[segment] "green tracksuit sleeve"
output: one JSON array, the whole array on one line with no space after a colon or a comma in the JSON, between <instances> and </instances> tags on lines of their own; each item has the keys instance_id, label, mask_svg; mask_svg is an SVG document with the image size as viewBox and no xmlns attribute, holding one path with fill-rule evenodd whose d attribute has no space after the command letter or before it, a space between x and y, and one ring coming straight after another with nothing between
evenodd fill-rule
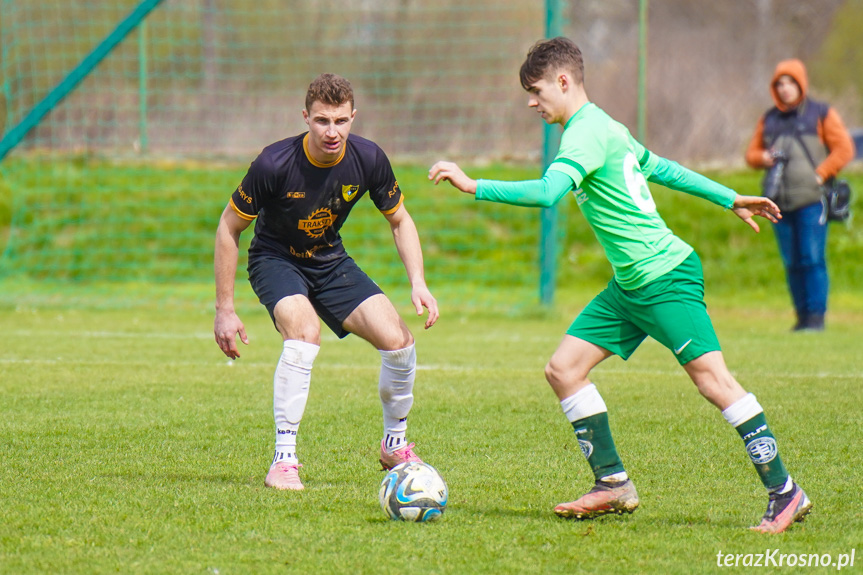
<instances>
[{"instance_id":1,"label":"green tracksuit sleeve","mask_svg":"<svg viewBox=\"0 0 863 575\"><path fill-rule=\"evenodd\" d=\"M654 167L647 179L652 182L662 185L674 190L690 194L710 201L725 208L731 208L737 195L733 190L682 166L676 162L651 154Z\"/></svg>"},{"instance_id":2,"label":"green tracksuit sleeve","mask_svg":"<svg viewBox=\"0 0 863 575\"><path fill-rule=\"evenodd\" d=\"M567 175L558 171L547 171L542 179L510 182L494 180L485 180L481 179L477 181L476 200L488 201L526 207L551 207L561 200L565 195L573 189L573 180Z\"/></svg>"}]
</instances>

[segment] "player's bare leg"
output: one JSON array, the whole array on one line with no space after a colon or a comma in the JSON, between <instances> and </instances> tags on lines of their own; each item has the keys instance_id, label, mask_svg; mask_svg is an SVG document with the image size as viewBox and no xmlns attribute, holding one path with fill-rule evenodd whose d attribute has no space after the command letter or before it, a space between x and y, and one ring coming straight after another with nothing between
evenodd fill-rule
<instances>
[{"instance_id":1,"label":"player's bare leg","mask_svg":"<svg viewBox=\"0 0 863 575\"><path fill-rule=\"evenodd\" d=\"M378 350L394 350L406 348L414 343L414 339L409 329L385 294L378 294L370 297L364 301L342 322L345 329L367 341Z\"/></svg>"},{"instance_id":2,"label":"player's bare leg","mask_svg":"<svg viewBox=\"0 0 863 575\"><path fill-rule=\"evenodd\" d=\"M721 352L713 351L704 354L686 363L683 367L703 397L722 411L746 395L746 391L736 380L727 368Z\"/></svg>"},{"instance_id":3,"label":"player's bare leg","mask_svg":"<svg viewBox=\"0 0 863 575\"><path fill-rule=\"evenodd\" d=\"M320 322L314 309L308 299L300 294L281 299L274 308L275 323L284 340L283 349L274 377L274 417L276 428L275 453L264 484L268 487L284 490L300 490L305 489L298 475L299 461L296 448L298 430L308 398L312 367L320 345Z\"/></svg>"},{"instance_id":4,"label":"player's bare leg","mask_svg":"<svg viewBox=\"0 0 863 575\"><path fill-rule=\"evenodd\" d=\"M560 400L563 412L573 427L580 447L594 473L596 483L590 491L575 501L559 504L553 511L560 517L586 519L612 513L630 513L637 508L639 502L635 486L626 473L615 447L608 422L607 408L597 389L589 380L589 372L599 363L612 355L609 351L579 338L566 335L546 367L546 378Z\"/></svg>"},{"instance_id":5,"label":"player's bare leg","mask_svg":"<svg viewBox=\"0 0 863 575\"><path fill-rule=\"evenodd\" d=\"M413 389L416 367L416 355L413 336L387 297L381 293L365 300L344 322L344 328L368 341L379 351L382 360L379 381L379 393L382 405L384 425L384 434L380 449L380 462L385 470L407 461L422 461L413 451L414 444L406 441L407 418L413 403Z\"/></svg>"},{"instance_id":6,"label":"player's bare leg","mask_svg":"<svg viewBox=\"0 0 863 575\"><path fill-rule=\"evenodd\" d=\"M683 366L703 396L720 409L724 417L736 430L743 440L748 453L769 495L768 506L760 524L751 529L766 533L780 533L796 522L803 521L813 505L804 492L790 477L780 457L776 440L768 426L763 410L753 394L748 394L727 369L721 352L713 351L696 358Z\"/></svg>"},{"instance_id":7,"label":"player's bare leg","mask_svg":"<svg viewBox=\"0 0 863 575\"><path fill-rule=\"evenodd\" d=\"M598 346L584 340L566 334L547 364L545 370L545 377L560 401L572 396L590 384L589 374L594 367L612 355L612 353Z\"/></svg>"}]
</instances>

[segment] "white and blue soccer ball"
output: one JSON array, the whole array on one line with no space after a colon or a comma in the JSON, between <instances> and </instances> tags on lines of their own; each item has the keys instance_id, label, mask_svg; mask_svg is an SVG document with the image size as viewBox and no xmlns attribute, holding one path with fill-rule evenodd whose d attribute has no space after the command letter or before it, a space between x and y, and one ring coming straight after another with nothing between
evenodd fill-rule
<instances>
[{"instance_id":1,"label":"white and blue soccer ball","mask_svg":"<svg viewBox=\"0 0 863 575\"><path fill-rule=\"evenodd\" d=\"M423 462L407 462L398 465L390 470L382 482L379 493L379 499L382 509L390 519L417 522L435 521L440 518L446 507L448 498L448 490L445 481L435 468Z\"/></svg>"}]
</instances>

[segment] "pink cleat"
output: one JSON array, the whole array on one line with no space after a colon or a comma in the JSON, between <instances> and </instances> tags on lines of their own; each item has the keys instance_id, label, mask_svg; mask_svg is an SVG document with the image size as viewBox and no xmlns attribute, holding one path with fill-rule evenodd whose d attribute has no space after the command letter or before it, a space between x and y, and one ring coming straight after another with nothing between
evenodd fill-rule
<instances>
[{"instance_id":1,"label":"pink cleat","mask_svg":"<svg viewBox=\"0 0 863 575\"><path fill-rule=\"evenodd\" d=\"M279 462L272 465L265 479L265 486L281 490L303 490L304 486L299 478L298 473L299 464L289 464L285 462Z\"/></svg>"},{"instance_id":2,"label":"pink cleat","mask_svg":"<svg viewBox=\"0 0 863 575\"><path fill-rule=\"evenodd\" d=\"M751 527L752 530L764 533L781 533L795 522L802 522L811 510L813 505L805 493L795 482L792 489L787 494L771 494L767 511L763 517L760 525Z\"/></svg>"},{"instance_id":3,"label":"pink cleat","mask_svg":"<svg viewBox=\"0 0 863 575\"><path fill-rule=\"evenodd\" d=\"M388 470L402 463L409 462L423 462L412 450L415 446L415 443L411 443L404 447L393 451L391 454L387 452L383 441L382 440L380 452L380 461L383 470Z\"/></svg>"},{"instance_id":4,"label":"pink cleat","mask_svg":"<svg viewBox=\"0 0 863 575\"><path fill-rule=\"evenodd\" d=\"M574 502L564 503L555 507L554 511L559 517L579 519L591 519L602 515L614 513L618 514L631 513L639 506L639 500L635 487L631 480L627 479L626 481L614 484L602 481L597 481L593 489Z\"/></svg>"}]
</instances>

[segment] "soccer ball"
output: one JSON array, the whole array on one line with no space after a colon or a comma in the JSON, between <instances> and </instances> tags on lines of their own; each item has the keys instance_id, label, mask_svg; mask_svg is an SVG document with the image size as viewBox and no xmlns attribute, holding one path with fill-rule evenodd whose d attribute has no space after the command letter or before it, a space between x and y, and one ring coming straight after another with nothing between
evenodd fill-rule
<instances>
[{"instance_id":1,"label":"soccer ball","mask_svg":"<svg viewBox=\"0 0 863 575\"><path fill-rule=\"evenodd\" d=\"M442 476L431 466L422 462L405 462L391 469L382 482L379 493L379 499L382 509L390 519L417 522L433 521L439 519L445 509L448 498L448 489Z\"/></svg>"}]
</instances>

